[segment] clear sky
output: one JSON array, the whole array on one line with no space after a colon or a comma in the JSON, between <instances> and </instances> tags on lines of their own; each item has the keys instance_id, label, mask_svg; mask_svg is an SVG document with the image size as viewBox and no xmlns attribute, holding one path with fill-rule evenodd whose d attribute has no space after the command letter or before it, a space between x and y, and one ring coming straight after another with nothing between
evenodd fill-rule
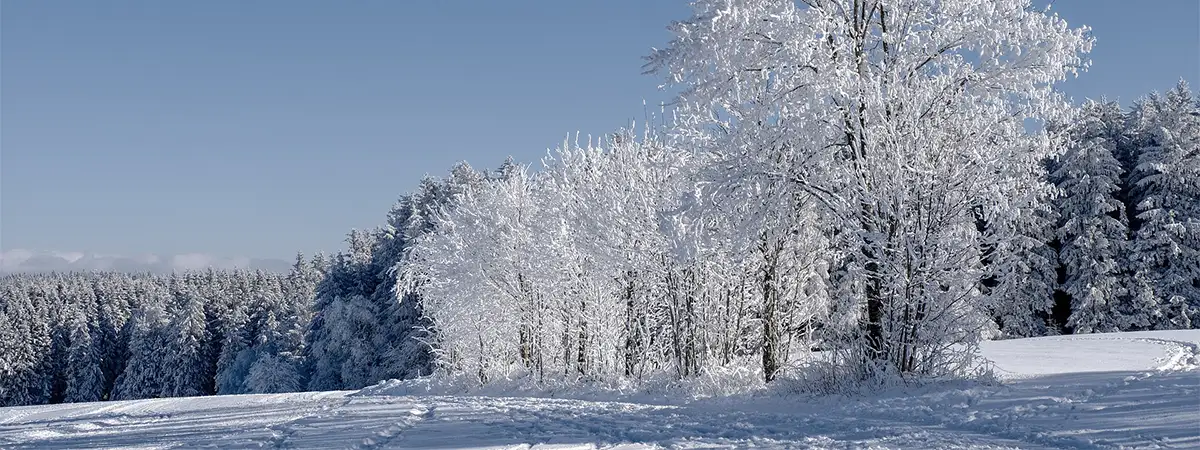
<instances>
[{"instance_id":1,"label":"clear sky","mask_svg":"<svg viewBox=\"0 0 1200 450\"><path fill-rule=\"evenodd\" d=\"M656 105L666 95L655 90L660 80L641 74L641 56L670 39L665 26L690 14L686 2L659 0L420 1L112 1L6 0L0 3L0 248L97 252L122 254L203 252L213 255L285 258L297 251L337 250L347 230L381 224L390 205L425 174L443 175L453 162L464 159L476 167L496 167L507 155L533 163L571 131L602 135L643 116L642 99ZM1181 76L1200 89L1200 0L1056 0L1053 7L1071 23L1092 25L1097 41L1092 70L1063 87L1076 98L1107 96L1125 103L1151 90L1169 90Z\"/></svg>"}]
</instances>

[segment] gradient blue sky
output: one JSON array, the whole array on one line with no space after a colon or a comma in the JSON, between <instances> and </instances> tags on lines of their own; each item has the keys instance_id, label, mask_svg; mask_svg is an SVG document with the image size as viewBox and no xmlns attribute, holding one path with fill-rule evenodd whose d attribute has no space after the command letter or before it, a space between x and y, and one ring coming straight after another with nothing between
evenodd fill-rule
<instances>
[{"instance_id":1,"label":"gradient blue sky","mask_svg":"<svg viewBox=\"0 0 1200 450\"><path fill-rule=\"evenodd\" d=\"M571 132L602 134L643 116L642 99L656 105L666 95L656 91L657 79L641 74L641 57L670 38L664 26L689 14L686 2L658 0L484 1L156 1L6 0L0 3L0 249L35 249L129 254L202 252L216 255L285 258L297 251L337 250L347 230L378 225L398 195L413 188L423 174L443 175L453 162L465 159L477 167L495 167L507 156L534 162ZM1109 96L1125 103L1152 90L1169 90L1181 76L1200 87L1200 2L1193 0L1057 0L1053 7L1071 23L1091 25L1098 40L1091 71L1063 86L1075 98Z\"/></svg>"}]
</instances>

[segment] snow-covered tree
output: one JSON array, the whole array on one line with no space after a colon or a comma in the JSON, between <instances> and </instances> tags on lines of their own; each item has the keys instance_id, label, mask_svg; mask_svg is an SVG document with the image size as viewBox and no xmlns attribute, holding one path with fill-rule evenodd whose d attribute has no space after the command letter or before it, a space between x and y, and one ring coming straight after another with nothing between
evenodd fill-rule
<instances>
[{"instance_id":1,"label":"snow-covered tree","mask_svg":"<svg viewBox=\"0 0 1200 450\"><path fill-rule=\"evenodd\" d=\"M67 372L68 376L64 402L89 402L101 400L104 386L104 376L101 368L100 357L97 353L94 340L89 330L88 320L82 311L72 320L70 338L70 347L67 365Z\"/></svg>"},{"instance_id":2,"label":"snow-covered tree","mask_svg":"<svg viewBox=\"0 0 1200 450\"><path fill-rule=\"evenodd\" d=\"M246 393L271 393L294 392L301 390L300 376L294 362L283 357L263 352L251 365L244 383Z\"/></svg>"},{"instance_id":3,"label":"snow-covered tree","mask_svg":"<svg viewBox=\"0 0 1200 450\"><path fill-rule=\"evenodd\" d=\"M373 344L377 339L378 309L366 299L366 292L372 292L377 287L370 263L377 242L375 233L353 229L347 236L348 251L336 255L325 278L316 287L313 308L314 315L307 334L306 364L309 368L309 390L330 390L362 387L372 381L368 374L373 371L377 357ZM356 386L341 376L352 346L356 354Z\"/></svg>"},{"instance_id":4,"label":"snow-covered tree","mask_svg":"<svg viewBox=\"0 0 1200 450\"><path fill-rule=\"evenodd\" d=\"M295 262L291 270L287 276L286 283L282 288L282 301L279 306L279 339L277 351L296 361L302 357L304 349L304 335L311 320L312 310L311 308L317 285L323 276L313 261L308 260L301 254L297 254Z\"/></svg>"},{"instance_id":5,"label":"snow-covered tree","mask_svg":"<svg viewBox=\"0 0 1200 450\"><path fill-rule=\"evenodd\" d=\"M703 364L702 347L693 345L696 328L685 326L698 317L687 313L688 290L695 294L697 285L678 285L673 296L668 295L666 283L683 281L668 255L670 243L663 231L665 211L676 209L691 170L688 154L665 146L652 135L639 140L632 130L624 130L594 145L590 142L584 147L566 142L543 163L542 181L530 183L544 219L530 221L547 228L538 233L548 241L529 248L537 251L531 260L572 268L571 276L546 280L549 298L565 296L580 299L549 310L579 307L588 312L586 320L566 329L581 328L575 336L586 336L594 341L582 349L598 353L591 356L600 360L584 364L593 375L640 377L657 367L672 371L678 376L694 375L694 369Z\"/></svg>"},{"instance_id":6,"label":"snow-covered tree","mask_svg":"<svg viewBox=\"0 0 1200 450\"><path fill-rule=\"evenodd\" d=\"M472 192L476 192L482 189L488 178L487 172L473 169L466 161L455 164L451 169L444 184L444 192L448 200L453 202L454 197L466 194Z\"/></svg>"},{"instance_id":7,"label":"snow-covered tree","mask_svg":"<svg viewBox=\"0 0 1200 450\"><path fill-rule=\"evenodd\" d=\"M1057 119L1070 107L1053 86L1085 65L1082 55L1092 46L1086 28L1073 29L1056 16L1032 8L1028 0L888 1L856 0L709 0L693 2L694 17L671 26L677 38L649 57L649 68L684 88L673 133L681 144L709 153L713 159L741 167L739 174L725 178L735 186L757 179L780 179L818 204L839 250L838 310L857 313L849 327L828 327L824 330L843 343L840 366L862 377L880 371L919 374L949 373L962 367L985 323L979 290L981 241L973 213L981 209L985 220L1012 214L1016 194L1039 188L1022 175L1055 150L1045 134L1026 133L1024 119Z\"/></svg>"},{"instance_id":8,"label":"snow-covered tree","mask_svg":"<svg viewBox=\"0 0 1200 450\"><path fill-rule=\"evenodd\" d=\"M159 398L171 375L166 364L167 350L170 346L170 336L167 331L171 320L164 306L170 302L169 297L163 286L154 286L144 282L139 293L146 296L147 300L135 313L127 324L129 340L129 355L125 368L117 379L112 400L126 400L150 398Z\"/></svg>"},{"instance_id":9,"label":"snow-covered tree","mask_svg":"<svg viewBox=\"0 0 1200 450\"><path fill-rule=\"evenodd\" d=\"M436 324L436 348L441 364L478 375L483 382L493 375L506 372L532 346L520 329L534 325L521 322L533 315L524 313L537 298L530 290L536 284L524 278L535 274L526 272L531 262L525 259L533 243L531 229L533 201L522 174L486 189L460 191L455 198L456 206L435 222L435 231L422 236L409 261L402 269L407 292L419 288L424 313Z\"/></svg>"},{"instance_id":10,"label":"snow-covered tree","mask_svg":"<svg viewBox=\"0 0 1200 450\"><path fill-rule=\"evenodd\" d=\"M984 262L986 302L996 325L998 337L1031 337L1059 333L1052 319L1055 292L1059 288L1058 279L1059 258L1057 250L1050 245L1055 242L1059 215L1058 210L1047 197L1048 193L1041 191L1027 196L1027 203L1019 204L1014 215L1007 220L984 223L982 231L986 234L1010 237L985 244ZM1012 229L995 233L988 232L994 227L1008 227ZM1045 178L1045 171L1036 171L1037 178Z\"/></svg>"},{"instance_id":11,"label":"snow-covered tree","mask_svg":"<svg viewBox=\"0 0 1200 450\"><path fill-rule=\"evenodd\" d=\"M1081 118L1074 125L1073 143L1062 157L1051 177L1062 191L1056 207L1062 218L1056 234L1061 244L1060 259L1068 275L1062 287L1072 298L1072 311L1067 325L1077 333L1108 332L1124 328L1120 304L1129 292L1122 272L1128 250L1128 228L1123 204L1115 197L1120 190L1122 168L1114 154L1118 143L1113 137L1121 132L1110 128L1115 121L1107 118L1122 114L1117 104L1090 102L1083 107Z\"/></svg>"},{"instance_id":12,"label":"snow-covered tree","mask_svg":"<svg viewBox=\"0 0 1200 450\"><path fill-rule=\"evenodd\" d=\"M284 276L241 270L209 271L168 275L106 273L22 274L0 277L0 379L0 404L9 405L139 398L243 392L251 367L265 351L296 364L296 356L281 350L297 340L294 320L305 320L303 315L292 314L282 295L282 285L289 282ZM276 376L274 386L284 385Z\"/></svg>"},{"instance_id":13,"label":"snow-covered tree","mask_svg":"<svg viewBox=\"0 0 1200 450\"><path fill-rule=\"evenodd\" d=\"M373 377L377 349L374 345L373 338L379 330L377 311L369 300L361 295L353 295L348 298L336 297L323 313L328 325L326 338L314 344L312 350L316 369L313 374L310 389L322 389L318 386L329 386L323 389L359 389L377 381Z\"/></svg>"},{"instance_id":14,"label":"snow-covered tree","mask_svg":"<svg viewBox=\"0 0 1200 450\"><path fill-rule=\"evenodd\" d=\"M1137 217L1140 223L1135 236L1133 255L1137 295L1143 308L1151 309L1155 328L1186 328L1200 326L1200 107L1185 81L1181 81L1177 87L1162 97L1153 95L1142 107L1140 121L1143 146L1138 155L1136 190L1140 195L1137 200Z\"/></svg>"},{"instance_id":15,"label":"snow-covered tree","mask_svg":"<svg viewBox=\"0 0 1200 450\"><path fill-rule=\"evenodd\" d=\"M17 403L12 400L13 394L17 387L15 382L21 369L19 363L23 356L17 353L22 349L12 322L11 311L5 308L5 314L0 314L0 405L8 406ZM6 302L11 299L5 298Z\"/></svg>"},{"instance_id":16,"label":"snow-covered tree","mask_svg":"<svg viewBox=\"0 0 1200 450\"><path fill-rule=\"evenodd\" d=\"M725 367L754 367L765 382L808 368L820 383L962 374L982 339L1070 332L1200 327L1200 107L1186 86L1139 101L1127 115L1111 102L1072 107L1056 90L1056 84L1086 66L1091 37L1026 0L696 0L693 18L671 25L676 39L649 57L648 68L681 89L674 121L664 134L624 130L584 144L565 142L533 170L510 157L490 172L457 162L444 179L427 177L394 204L381 227L351 231L340 254L297 259L288 275L242 270L174 274L69 274L13 275L0 278L0 405L216 394L261 393L359 388L387 378L413 378L435 370L473 376L481 383L520 377L529 382L618 382L700 377ZM1070 316L1059 320L1055 297L1072 299Z\"/></svg>"},{"instance_id":17,"label":"snow-covered tree","mask_svg":"<svg viewBox=\"0 0 1200 450\"><path fill-rule=\"evenodd\" d=\"M415 328L420 326L421 314L414 307L419 300L415 298L404 298L396 293L395 268L404 261L408 250L415 237L408 234L409 230L417 231L419 227L411 226L410 222L418 219L419 200L410 195L404 195L389 211L386 224L377 231L378 243L372 255L370 269L375 275L375 288L368 293L379 314L380 332L376 339L376 344L379 348L373 379L412 378L423 372L428 375L430 368L426 345L413 337Z\"/></svg>"},{"instance_id":18,"label":"snow-covered tree","mask_svg":"<svg viewBox=\"0 0 1200 450\"><path fill-rule=\"evenodd\" d=\"M15 406L41 404L49 401L49 382L51 375L40 364L39 355L49 349L47 324L38 312L31 298L30 291L35 280L20 279L9 285L3 291L4 303L3 318L0 322L0 367L0 403L6 406Z\"/></svg>"},{"instance_id":19,"label":"snow-covered tree","mask_svg":"<svg viewBox=\"0 0 1200 450\"><path fill-rule=\"evenodd\" d=\"M223 331L224 337L216 365L217 371L215 377L216 393L221 395L238 394L244 392L244 381L248 373L252 355L249 351L250 343L249 331L247 327L249 320L246 303L236 303L225 321L227 329Z\"/></svg>"},{"instance_id":20,"label":"snow-covered tree","mask_svg":"<svg viewBox=\"0 0 1200 450\"><path fill-rule=\"evenodd\" d=\"M107 400L112 398L117 378L124 369L128 358L128 335L122 333L137 303L132 296L133 279L130 274L99 274L92 284L96 295L98 307L97 330L97 350L101 356L101 362L104 375L104 391L103 398Z\"/></svg>"},{"instance_id":21,"label":"snow-covered tree","mask_svg":"<svg viewBox=\"0 0 1200 450\"><path fill-rule=\"evenodd\" d=\"M205 349L207 342L206 316L204 308L205 302L196 289L175 278L173 282L175 291L170 313L166 341L164 368L170 371L163 381L162 397L198 396L210 393L208 389L211 374L206 373Z\"/></svg>"},{"instance_id":22,"label":"snow-covered tree","mask_svg":"<svg viewBox=\"0 0 1200 450\"><path fill-rule=\"evenodd\" d=\"M626 131L585 147L567 142L543 161L543 171L532 174L515 165L479 190L458 196L453 208L442 210L432 231L418 239L400 273L403 292L417 292L434 331L432 343L442 369L474 375L482 382L526 373L534 378L638 378L664 372L680 377L693 377L712 367L766 348L770 360L784 361L788 342L813 323L806 323L820 308L821 283L811 280L819 265L796 264L815 259L809 239L791 237L806 221L792 223L772 239L772 285L778 284L769 320L760 320L762 302L747 301L746 283L738 278L756 269L731 257L739 245L759 243L756 233L736 243L726 234L745 222L720 228L710 211L690 206L688 185L696 179L690 154L665 146L652 135L639 139ZM777 330L775 339L766 345L762 329Z\"/></svg>"}]
</instances>

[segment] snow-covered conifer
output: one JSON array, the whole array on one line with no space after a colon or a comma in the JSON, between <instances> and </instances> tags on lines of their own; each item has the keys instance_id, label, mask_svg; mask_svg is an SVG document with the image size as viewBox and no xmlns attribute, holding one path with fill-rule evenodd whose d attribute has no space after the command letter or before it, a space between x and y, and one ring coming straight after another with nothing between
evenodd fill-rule
<instances>
[{"instance_id":1,"label":"snow-covered conifer","mask_svg":"<svg viewBox=\"0 0 1200 450\"><path fill-rule=\"evenodd\" d=\"M245 393L279 393L299 391L301 387L299 374L294 363L283 357L263 352L251 365L245 380Z\"/></svg>"},{"instance_id":2,"label":"snow-covered conifer","mask_svg":"<svg viewBox=\"0 0 1200 450\"><path fill-rule=\"evenodd\" d=\"M247 313L247 304L238 301L233 307L225 322L226 328L223 332L224 337L216 364L216 374L215 379L216 393L224 395L243 393L244 381L248 373L252 355L249 351L250 343L249 331L247 327L249 320Z\"/></svg>"},{"instance_id":3,"label":"snow-covered conifer","mask_svg":"<svg viewBox=\"0 0 1200 450\"><path fill-rule=\"evenodd\" d=\"M1091 102L1083 107L1081 118L1075 125L1073 144L1062 157L1051 177L1062 191L1057 207L1062 218L1057 234L1061 246L1059 255L1068 275L1062 287L1072 298L1072 311L1067 326L1078 333L1118 331L1122 325L1120 302L1129 294L1122 270L1128 249L1128 229L1123 203L1115 198L1120 189L1122 169L1114 154L1117 144L1105 116L1120 116L1119 105Z\"/></svg>"},{"instance_id":4,"label":"snow-covered conifer","mask_svg":"<svg viewBox=\"0 0 1200 450\"><path fill-rule=\"evenodd\" d=\"M70 347L67 365L67 383L65 397L65 402L88 402L101 400L104 383L104 377L101 367L100 357L97 353L94 340L89 330L88 320L81 311L71 322Z\"/></svg>"},{"instance_id":5,"label":"snow-covered conifer","mask_svg":"<svg viewBox=\"0 0 1200 450\"><path fill-rule=\"evenodd\" d=\"M170 338L168 331L170 319L165 309L168 300L164 299L165 293L152 292L156 289L152 287L138 293L148 296L145 304L141 305L127 324L129 340L128 358L124 369L117 379L112 400L126 400L161 397L170 375L167 370L166 361Z\"/></svg>"},{"instance_id":6,"label":"snow-covered conifer","mask_svg":"<svg viewBox=\"0 0 1200 450\"><path fill-rule=\"evenodd\" d=\"M164 369L170 372L163 380L162 397L196 396L210 393L211 375L206 372L205 350L207 343L206 317L204 307L204 300L194 287L182 284L181 280L176 277L173 281L175 292L171 307L169 323L167 330Z\"/></svg>"},{"instance_id":7,"label":"snow-covered conifer","mask_svg":"<svg viewBox=\"0 0 1200 450\"><path fill-rule=\"evenodd\" d=\"M1135 236L1133 255L1135 272L1135 282L1140 289L1137 295L1143 300L1143 308L1150 308L1149 302L1157 303L1153 319L1155 328L1186 328L1200 326L1200 107L1186 82L1182 81L1163 97L1153 96L1143 108L1146 117L1141 120L1144 146L1138 154L1137 177L1137 190L1141 195L1138 199L1137 214L1140 224Z\"/></svg>"}]
</instances>

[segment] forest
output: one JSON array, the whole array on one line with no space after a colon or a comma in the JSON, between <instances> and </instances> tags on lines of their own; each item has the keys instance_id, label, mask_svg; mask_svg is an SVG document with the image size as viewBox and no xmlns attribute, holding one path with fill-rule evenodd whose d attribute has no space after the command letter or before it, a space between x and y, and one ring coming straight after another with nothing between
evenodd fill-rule
<instances>
[{"instance_id":1,"label":"forest","mask_svg":"<svg viewBox=\"0 0 1200 450\"><path fill-rule=\"evenodd\" d=\"M693 378L729 366L753 366L765 384L785 377L822 393L890 382L980 375L980 340L1119 331L1200 328L1200 103L1184 82L1124 106L1104 99L1072 104L1055 86L1083 71L1093 41L1087 30L1021 1L877 2L867 0L696 1L694 17L670 25L675 39L646 57L646 70L682 91L662 127L630 127L596 139L568 138L535 166L510 159L487 171L460 162L443 178L427 177L397 201L380 227L349 232L343 252L297 258L290 274L214 270L166 275L106 273L15 274L0 279L0 406L203 395L357 389L385 380L454 375L484 386L497 380L576 384Z\"/></svg>"}]
</instances>

